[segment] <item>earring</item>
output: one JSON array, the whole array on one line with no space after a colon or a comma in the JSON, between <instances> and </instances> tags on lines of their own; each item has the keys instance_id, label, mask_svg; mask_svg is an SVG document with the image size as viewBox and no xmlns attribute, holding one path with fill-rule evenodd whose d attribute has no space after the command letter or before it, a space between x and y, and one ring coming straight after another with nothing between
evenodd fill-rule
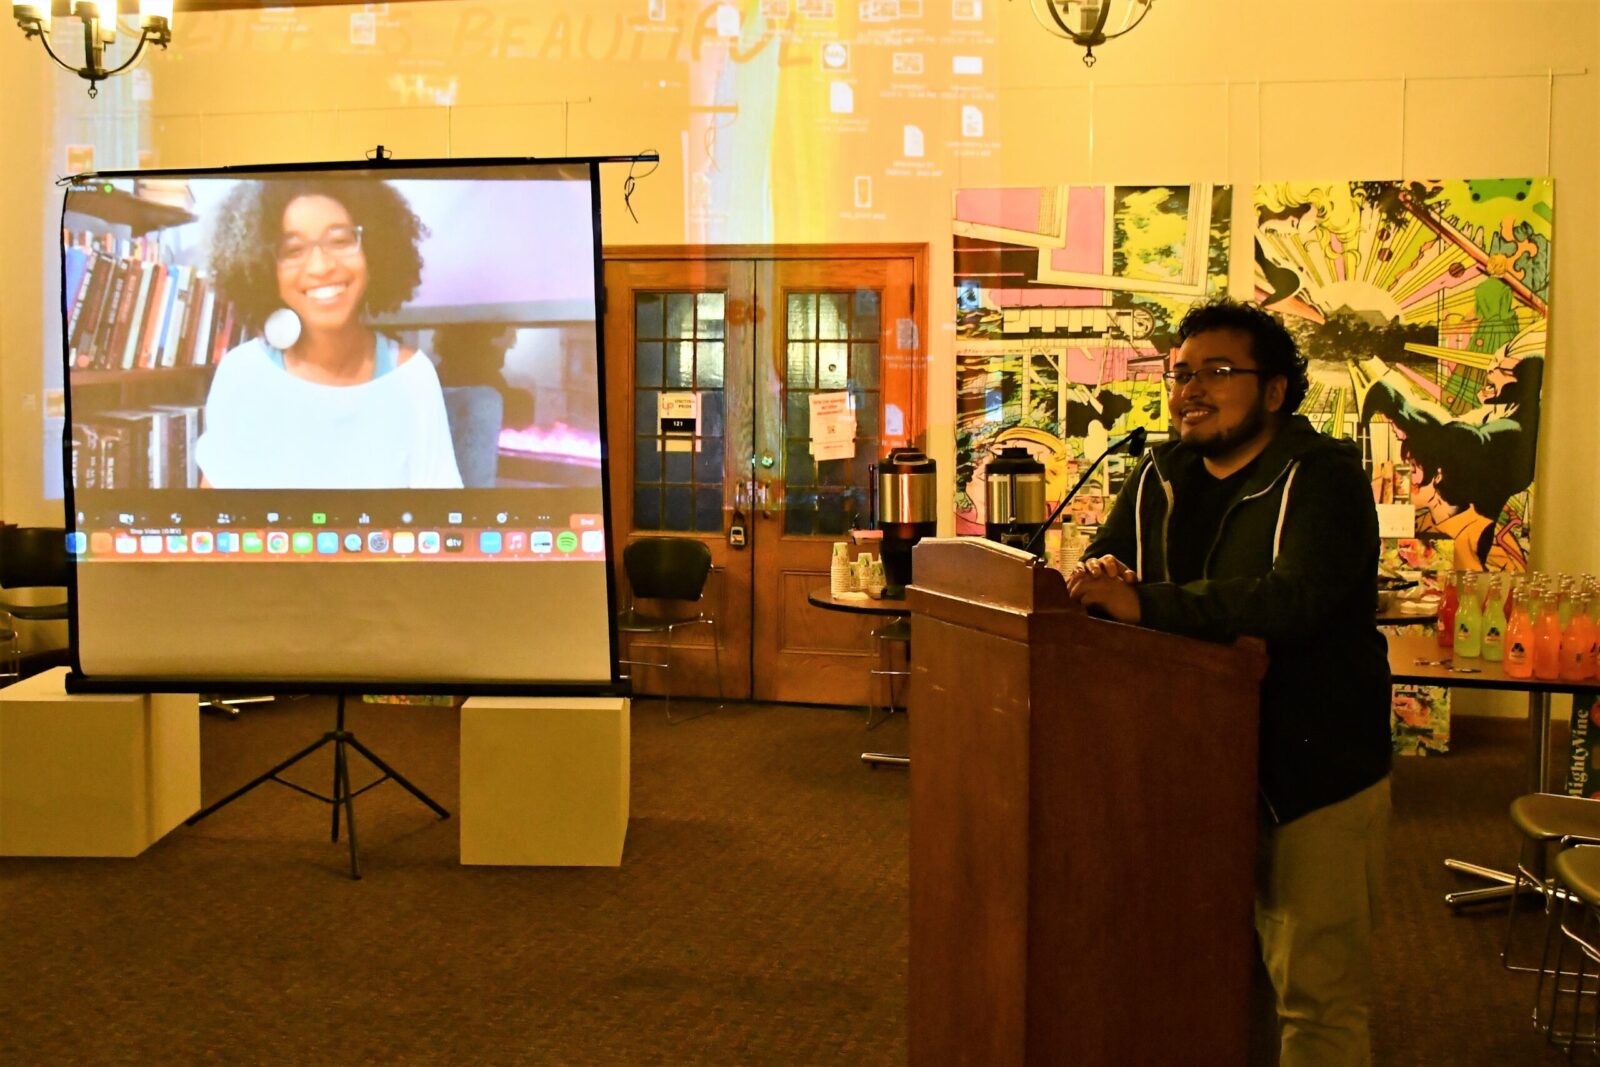
<instances>
[{"instance_id":1,"label":"earring","mask_svg":"<svg viewBox=\"0 0 1600 1067\"><path fill-rule=\"evenodd\" d=\"M302 324L298 314L286 307L280 307L271 313L265 321L263 331L266 341L274 348L280 351L286 351L296 343L302 332Z\"/></svg>"}]
</instances>

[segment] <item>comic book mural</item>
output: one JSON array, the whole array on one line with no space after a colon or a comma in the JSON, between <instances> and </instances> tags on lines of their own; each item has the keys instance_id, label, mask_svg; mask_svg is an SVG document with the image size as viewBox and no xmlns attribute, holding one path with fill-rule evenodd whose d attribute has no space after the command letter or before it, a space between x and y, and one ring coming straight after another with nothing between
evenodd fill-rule
<instances>
[{"instance_id":1,"label":"comic book mural","mask_svg":"<svg viewBox=\"0 0 1600 1067\"><path fill-rule=\"evenodd\" d=\"M1310 363L1312 389L1300 410L1327 433L1359 440L1367 456L1377 502L1414 513L1415 537L1453 541L1453 569L1525 571L1528 556L1535 453L1548 314L1553 211L1550 179L1265 182L1255 188L1255 283L1258 301L1283 317Z\"/></svg>"},{"instance_id":2,"label":"comic book mural","mask_svg":"<svg viewBox=\"0 0 1600 1067\"><path fill-rule=\"evenodd\" d=\"M1177 322L1193 302L1227 286L1231 187L1201 184L1132 186L1095 185L963 190L955 193L954 274L956 289L956 533L982 534L985 520L984 475L988 460L1003 448L1020 445L1046 466L1047 502L1052 508L1112 438L1143 425L1158 441L1169 429L1160 374ZM1069 558L1091 537L1135 460L1112 456L1073 500L1061 551Z\"/></svg>"}]
</instances>

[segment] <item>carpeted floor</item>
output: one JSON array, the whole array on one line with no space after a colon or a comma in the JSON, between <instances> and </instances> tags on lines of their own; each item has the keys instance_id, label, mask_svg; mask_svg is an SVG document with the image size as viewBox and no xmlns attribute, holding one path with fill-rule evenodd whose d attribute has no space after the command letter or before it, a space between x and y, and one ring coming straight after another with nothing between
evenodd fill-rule
<instances>
[{"instance_id":1,"label":"carpeted floor","mask_svg":"<svg viewBox=\"0 0 1600 1067\"><path fill-rule=\"evenodd\" d=\"M0 860L0 1063L561 1064L896 1064L906 1059L907 775L860 765L861 750L905 751L909 733L903 715L867 734L859 711L740 705L669 728L656 701L634 709L633 816L621 869L502 869L459 866L456 820L440 821L392 782L357 799L364 880L349 881L346 850L328 842L328 808L275 784L262 787L194 828L180 828L136 860ZM1520 721L1458 720L1454 755L1398 763L1389 858L1389 907L1377 964L1382 993L1375 1021L1378 1065L1559 1063L1528 1027L1531 981L1497 966L1503 910L1451 915L1439 897L1462 882L1439 862L1448 854L1504 865L1515 845L1504 807L1521 790L1525 727ZM203 717L204 794L209 803L318 736L332 723L331 701L313 697L249 709L237 720ZM351 704L350 726L366 744L452 810L458 790L455 710ZM296 774L304 784L325 791L331 759Z\"/></svg>"}]
</instances>

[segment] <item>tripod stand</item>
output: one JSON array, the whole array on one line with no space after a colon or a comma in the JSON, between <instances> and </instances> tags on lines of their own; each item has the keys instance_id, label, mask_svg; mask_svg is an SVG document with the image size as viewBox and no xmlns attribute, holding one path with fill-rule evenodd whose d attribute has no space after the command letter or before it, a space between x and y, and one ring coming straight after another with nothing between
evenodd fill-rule
<instances>
[{"instance_id":1,"label":"tripod stand","mask_svg":"<svg viewBox=\"0 0 1600 1067\"><path fill-rule=\"evenodd\" d=\"M345 693L338 694L335 729L326 733L317 741L186 820L186 825L193 825L267 781L274 781L332 806L331 841L338 842L340 833L341 807L343 807L350 852L352 879L360 880L353 801L356 797L387 780L394 780L444 819L449 818L449 812L400 775L358 740L345 726ZM331 796L326 796L279 777L280 773L331 742L334 746L333 788ZM351 790L347 748L353 748L382 773L380 777L356 790Z\"/></svg>"}]
</instances>

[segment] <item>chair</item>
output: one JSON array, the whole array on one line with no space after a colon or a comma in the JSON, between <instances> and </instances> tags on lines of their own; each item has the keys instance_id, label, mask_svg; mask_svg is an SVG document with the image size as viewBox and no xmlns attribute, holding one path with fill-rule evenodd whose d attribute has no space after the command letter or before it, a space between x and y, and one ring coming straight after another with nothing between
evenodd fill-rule
<instances>
[{"instance_id":1,"label":"chair","mask_svg":"<svg viewBox=\"0 0 1600 1067\"><path fill-rule=\"evenodd\" d=\"M1600 1015L1592 1008L1587 1030L1579 1030L1585 997L1593 1002L1600 987L1600 972L1590 972L1588 963L1600 964L1600 888L1600 848L1579 845L1559 852L1552 865L1554 876L1550 891L1561 899L1560 917L1557 923L1559 941L1553 972L1557 977L1553 984L1548 1023L1544 1028L1551 1043L1566 1047L1569 1060L1579 1044L1595 1049ZM1555 1024L1561 993L1570 993L1571 1029L1560 1030ZM1578 965L1575 973L1561 970L1569 942L1578 949ZM1577 978L1574 986L1563 990L1558 979L1562 974ZM1553 971L1547 966L1540 974L1541 1000L1544 977ZM1584 988L1588 978L1594 978L1595 988ZM1540 1004L1536 1003L1535 1021L1537 1025Z\"/></svg>"},{"instance_id":2,"label":"chair","mask_svg":"<svg viewBox=\"0 0 1600 1067\"><path fill-rule=\"evenodd\" d=\"M496 483L498 463L498 440L503 421L503 399L497 390L489 386L444 387L443 392L457 465L465 488L493 487Z\"/></svg>"},{"instance_id":3,"label":"chair","mask_svg":"<svg viewBox=\"0 0 1600 1067\"><path fill-rule=\"evenodd\" d=\"M866 729L871 730L886 721L897 709L895 697L897 679L909 678L910 634L909 618L898 617L873 630L871 634L876 643L878 666L869 671L873 680L870 688ZM877 681L880 677L885 680L887 700L883 718L873 721L878 709L876 698L879 690ZM895 668L895 651L896 646L902 647L901 660L904 666Z\"/></svg>"},{"instance_id":4,"label":"chair","mask_svg":"<svg viewBox=\"0 0 1600 1067\"><path fill-rule=\"evenodd\" d=\"M1514 869L1513 891L1510 899L1506 933L1501 956L1504 967L1510 971L1539 972L1544 967L1513 962L1513 941L1519 913L1519 902L1524 890L1531 890L1541 895L1547 919L1552 911L1552 890L1546 873L1548 848L1553 845L1562 847L1580 842L1600 843L1600 801L1558 794L1532 793L1517 798L1510 806L1510 818L1523 837Z\"/></svg>"},{"instance_id":5,"label":"chair","mask_svg":"<svg viewBox=\"0 0 1600 1067\"><path fill-rule=\"evenodd\" d=\"M617 615L617 630L624 634L664 634L667 642L664 662L627 659L618 661L633 667L648 666L662 669L666 676L665 698L667 722L672 723L672 638L679 628L702 624L710 627L719 701L724 697L720 661L720 648L714 618L699 607L711 568L711 551L704 541L689 538L647 537L631 541L623 551L623 563L630 590L630 604ZM640 600L652 602L650 608L640 608Z\"/></svg>"},{"instance_id":6,"label":"chair","mask_svg":"<svg viewBox=\"0 0 1600 1067\"><path fill-rule=\"evenodd\" d=\"M65 530L60 528L4 526L0 528L0 590L47 588L66 589L70 576ZM15 603L9 595L0 599L0 639L5 649L5 677L18 678L24 673L18 622L44 622L67 620L68 604L64 599L40 605ZM33 666L42 668L68 664L70 651L65 645L48 649L34 658Z\"/></svg>"}]
</instances>

